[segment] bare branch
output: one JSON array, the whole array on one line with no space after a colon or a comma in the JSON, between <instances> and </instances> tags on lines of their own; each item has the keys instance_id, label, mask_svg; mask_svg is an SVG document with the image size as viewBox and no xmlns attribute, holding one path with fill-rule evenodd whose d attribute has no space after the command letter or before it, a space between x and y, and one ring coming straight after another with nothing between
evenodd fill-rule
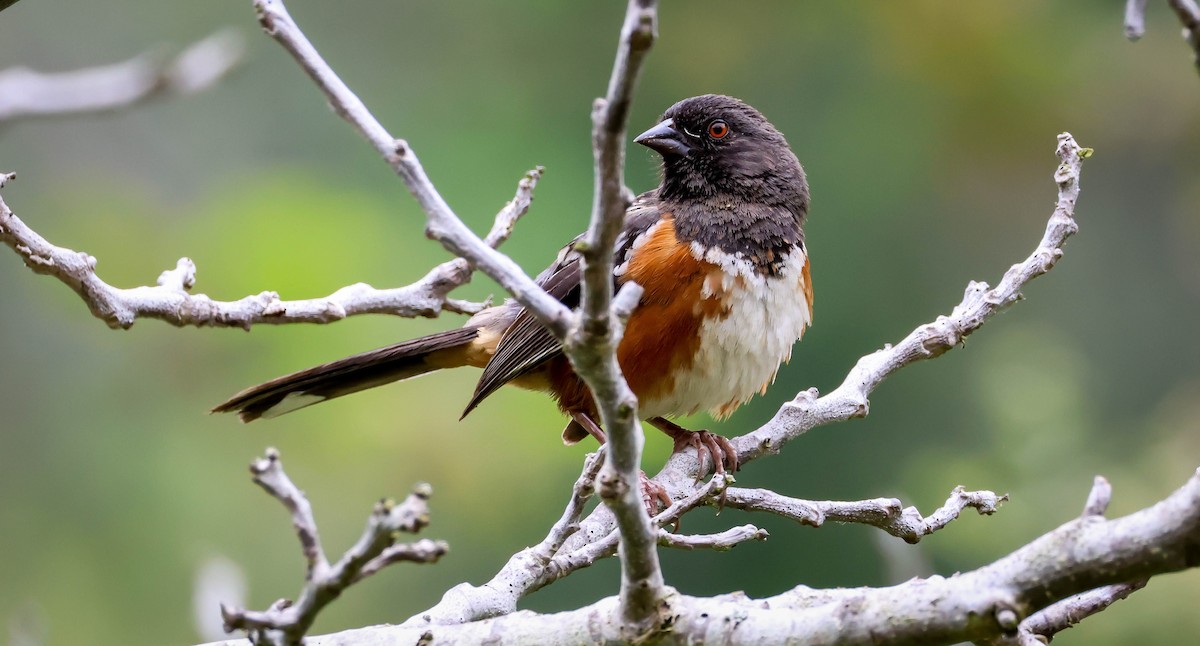
<instances>
[{"instance_id":1,"label":"bare branch","mask_svg":"<svg viewBox=\"0 0 1200 646\"><path fill-rule=\"evenodd\" d=\"M144 54L121 63L60 73L40 73L24 68L10 68L0 72L0 125L21 118L54 116L115 111L153 99L173 95L187 95L209 88L240 64L244 57L245 45L242 36L231 30L221 30L190 46L173 59L163 60L157 56Z\"/></svg>"},{"instance_id":2,"label":"bare branch","mask_svg":"<svg viewBox=\"0 0 1200 646\"><path fill-rule=\"evenodd\" d=\"M904 507L900 500L884 498L849 502L802 500L781 495L766 489L729 488L726 492L726 506L751 511L766 511L788 518L805 525L819 527L828 521L864 524L876 527L909 543L917 543L924 537L941 529L954 520L968 507L973 508L981 515L990 515L996 512L1000 504L1007 501L1007 495L998 495L990 491L967 491L960 486L954 489L945 504L927 517L923 517L915 507Z\"/></svg>"},{"instance_id":3,"label":"bare branch","mask_svg":"<svg viewBox=\"0 0 1200 646\"><path fill-rule=\"evenodd\" d=\"M602 537L598 537L571 551L557 555L547 566L546 581L541 585L546 585L575 571L590 566L600 559L611 556L616 553L621 534L620 529L615 529ZM678 522L685 513L720 495L724 491L731 479L727 474L714 474L708 483L692 492L689 496L675 501L672 505L655 516L651 521L657 545L659 541L658 530Z\"/></svg>"},{"instance_id":4,"label":"bare branch","mask_svg":"<svg viewBox=\"0 0 1200 646\"><path fill-rule=\"evenodd\" d=\"M1137 41L1145 34L1145 12L1147 0L1127 0L1125 14L1125 34L1128 39L1132 41Z\"/></svg>"},{"instance_id":5,"label":"bare branch","mask_svg":"<svg viewBox=\"0 0 1200 646\"><path fill-rule=\"evenodd\" d=\"M545 171L544 167L539 165L526 173L524 177L518 183L518 187L513 199L508 202L496 216L492 227L484 241L489 246L496 249L511 236L517 222L529 211L533 198L533 192Z\"/></svg>"},{"instance_id":6,"label":"bare branch","mask_svg":"<svg viewBox=\"0 0 1200 646\"><path fill-rule=\"evenodd\" d=\"M1082 514L1085 518L1091 516L1103 516L1105 513L1110 503L1112 494L1112 488L1109 482L1103 476L1097 475L1094 479L1093 487L1090 492Z\"/></svg>"},{"instance_id":7,"label":"bare branch","mask_svg":"<svg viewBox=\"0 0 1200 646\"><path fill-rule=\"evenodd\" d=\"M736 643L780 643L801 636L810 645L984 642L1014 635L1019 625L1050 619L1053 612L1037 619L1039 612L1062 600L1098 588L1200 566L1200 475L1197 471L1182 487L1157 504L1120 519L1084 518L1072 520L990 565L949 577L934 576L884 588L816 590L803 586L766 599L751 599L740 593L705 599L676 594L669 598L673 619L646 636L661 644ZM611 597L577 610L552 614L524 612L456 625L377 626L322 637L324 646L370 643L416 643L421 639L444 644L509 643L563 644L617 642L624 638L618 599Z\"/></svg>"},{"instance_id":8,"label":"bare branch","mask_svg":"<svg viewBox=\"0 0 1200 646\"><path fill-rule=\"evenodd\" d=\"M600 476L600 495L612 510L620 530L622 563L621 614L636 633L655 622L654 615L663 609L664 583L657 555L657 539L645 512L638 485L644 436L637 414L637 401L622 374L615 355L623 332L623 320L612 310L613 290L612 279L613 249L628 206L624 181L625 133L633 94L643 62L657 35L657 0L629 0L606 96L595 101L592 113L592 139L594 163L594 191L590 227L577 247L583 259L582 297L578 322L563 346L577 373L584 379L593 395L609 439L606 465ZM636 284L623 287L620 309L630 311L642 293Z\"/></svg>"},{"instance_id":9,"label":"bare branch","mask_svg":"<svg viewBox=\"0 0 1200 646\"><path fill-rule=\"evenodd\" d=\"M578 530L578 523L582 516L585 504L595 491L595 480L605 460L604 449L602 445L601 450L587 455L582 472L572 488L572 495L562 516L552 527L546 538L538 545L533 548L535 552L545 562L556 555L568 537Z\"/></svg>"},{"instance_id":10,"label":"bare branch","mask_svg":"<svg viewBox=\"0 0 1200 646\"><path fill-rule=\"evenodd\" d=\"M1194 51L1194 59L1196 66L1200 71L1200 8L1194 0L1167 0L1167 4L1172 8L1183 27L1183 38ZM1132 41L1137 41L1145 34L1145 13L1147 0L1127 0L1125 14L1125 33L1127 38Z\"/></svg>"},{"instance_id":11,"label":"bare branch","mask_svg":"<svg viewBox=\"0 0 1200 646\"><path fill-rule=\"evenodd\" d=\"M572 487L572 494L562 515L539 544L517 552L491 580L479 586L463 583L447 591L436 606L405 621L404 626L422 626L455 623L508 614L514 612L520 599L560 577L550 565L566 540L579 530L579 523L586 503L594 493L596 477L604 462L604 447L601 450L587 455L580 475Z\"/></svg>"},{"instance_id":12,"label":"bare branch","mask_svg":"<svg viewBox=\"0 0 1200 646\"><path fill-rule=\"evenodd\" d=\"M255 5L262 27L290 53L325 94L334 110L368 140L399 174L427 214L426 233L497 281L561 340L576 369L587 382L597 402L612 444L607 457L612 468L600 477L602 495L613 504L626 543L623 582L623 613L632 625L644 621L657 608L663 585L657 559L655 540L635 489L643 439L636 419L636 401L616 365L615 349L620 337L617 320L610 312L612 246L625 209L623 180L624 127L632 91L643 56L653 41L656 17L654 0L631 0L606 102L594 110L597 186L592 225L580 249L592 267L584 272L584 318L567 339L568 323L574 318L565 306L540 289L511 260L489 248L457 218L429 180L407 142L393 138L340 79L301 32L280 0L256 0Z\"/></svg>"},{"instance_id":13,"label":"bare branch","mask_svg":"<svg viewBox=\"0 0 1200 646\"><path fill-rule=\"evenodd\" d=\"M158 319L177 326L249 328L256 324L327 323L360 314L381 313L404 317L435 317L444 310L466 313L475 313L486 305L448 298L449 292L471 280L471 267L465 260L457 259L440 264L415 283L401 288L378 289L362 282L342 288L323 298L291 301L282 300L276 292L268 291L233 301L216 301L203 294L190 294L196 280L196 267L191 259L181 258L175 269L162 272L155 287L116 288L103 281L96 273L96 259L88 254L53 245L23 223L0 197L0 240L15 251L35 273L53 276L73 289L85 302L92 313L113 328L129 329L139 318ZM489 245L499 245L507 238L514 224L529 208L533 190L542 174L541 167L528 172L520 182L515 196L498 214L488 239ZM16 175L4 175L0 187Z\"/></svg>"},{"instance_id":14,"label":"bare branch","mask_svg":"<svg viewBox=\"0 0 1200 646\"><path fill-rule=\"evenodd\" d=\"M728 489L729 484L733 482L733 476L727 473L722 474L714 473L710 480L705 484L694 489L685 496L677 499L666 509L657 514L652 521L655 527L664 527L669 524L675 524L684 514L701 505L721 500Z\"/></svg>"},{"instance_id":15,"label":"bare branch","mask_svg":"<svg viewBox=\"0 0 1200 646\"><path fill-rule=\"evenodd\" d=\"M1057 633L1072 627L1088 617L1102 611L1114 603L1126 598L1147 585L1147 579L1137 581L1106 586L1070 597L1054 604L1032 615L1020 624L1017 634L1017 642L1020 646L1035 645L1040 646L1048 641Z\"/></svg>"},{"instance_id":16,"label":"bare branch","mask_svg":"<svg viewBox=\"0 0 1200 646\"><path fill-rule=\"evenodd\" d=\"M397 504L387 499L377 503L359 540L334 564L329 564L320 545L315 520L308 500L285 473L278 451L272 448L251 465L253 480L285 506L290 512L308 564L305 584L296 603L281 598L265 611L253 611L222 606L221 611L226 631L246 630L253 643L298 645L322 608L335 599L347 588L390 564L405 561L428 563L435 562L448 551L448 546L442 541L422 540L412 544L396 544L397 532L416 533L429 523L428 500L432 492L428 484L419 484L404 502Z\"/></svg>"},{"instance_id":17,"label":"bare branch","mask_svg":"<svg viewBox=\"0 0 1200 646\"><path fill-rule=\"evenodd\" d=\"M724 551L731 549L740 543L752 540L765 541L769 536L768 532L753 525L748 524L741 526L735 527L720 533L700 535L685 535L673 534L664 529L658 530L658 540L660 545L673 548L686 550L705 549Z\"/></svg>"},{"instance_id":18,"label":"bare branch","mask_svg":"<svg viewBox=\"0 0 1200 646\"><path fill-rule=\"evenodd\" d=\"M587 455L582 473L573 488L572 496L563 515L543 541L512 556L502 569L488 582L480 586L462 584L447 591L437 605L410 618L402 625L406 627L424 627L461 623L515 612L519 599L563 577L616 553L619 533L612 528L601 534L588 534L570 551L562 552L563 544L580 530L578 522L587 499L591 496L597 475L603 462L602 452ZM695 490L687 497L676 501L653 519L653 527L657 529L674 523L685 513L721 493L727 485L727 476L714 476L707 484Z\"/></svg>"},{"instance_id":19,"label":"bare branch","mask_svg":"<svg viewBox=\"0 0 1200 646\"><path fill-rule=\"evenodd\" d=\"M266 450L265 457L257 459L250 466L253 481L282 503L290 513L293 526L297 533L308 568L307 578L311 578L315 575L324 575L329 565L321 547L318 531L310 504L303 492L297 488L284 471L278 450L272 447Z\"/></svg>"},{"instance_id":20,"label":"bare branch","mask_svg":"<svg viewBox=\"0 0 1200 646\"><path fill-rule=\"evenodd\" d=\"M471 231L453 212L429 179L415 154L406 141L393 138L325 61L292 19L281 0L255 0L254 5L263 29L287 50L326 96L331 107L374 147L400 177L426 213L426 234L454 254L464 259L496 281L561 339L565 336L570 315L568 308L540 288L508 257L496 251Z\"/></svg>"},{"instance_id":21,"label":"bare branch","mask_svg":"<svg viewBox=\"0 0 1200 646\"><path fill-rule=\"evenodd\" d=\"M428 539L422 539L414 543L392 545L363 566L350 583L355 583L376 573L389 565L401 562L434 563L448 552L448 544L443 541L436 541Z\"/></svg>"}]
</instances>

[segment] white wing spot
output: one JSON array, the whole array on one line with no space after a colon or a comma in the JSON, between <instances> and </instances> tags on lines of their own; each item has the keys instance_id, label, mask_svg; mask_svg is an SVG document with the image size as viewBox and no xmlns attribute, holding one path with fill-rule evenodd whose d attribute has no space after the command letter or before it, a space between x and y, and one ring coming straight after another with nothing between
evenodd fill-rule
<instances>
[{"instance_id":1,"label":"white wing spot","mask_svg":"<svg viewBox=\"0 0 1200 646\"><path fill-rule=\"evenodd\" d=\"M262 413L262 418L272 418L312 405L319 403L325 400L325 396L311 394L300 392L293 392L287 394L279 403L273 406Z\"/></svg>"},{"instance_id":2,"label":"white wing spot","mask_svg":"<svg viewBox=\"0 0 1200 646\"><path fill-rule=\"evenodd\" d=\"M621 263L615 267L613 272L614 276L623 276L628 270L629 261L635 256L637 250L644 246L654 233L666 220L660 220L653 224L640 234L635 237L625 255L621 260Z\"/></svg>"}]
</instances>

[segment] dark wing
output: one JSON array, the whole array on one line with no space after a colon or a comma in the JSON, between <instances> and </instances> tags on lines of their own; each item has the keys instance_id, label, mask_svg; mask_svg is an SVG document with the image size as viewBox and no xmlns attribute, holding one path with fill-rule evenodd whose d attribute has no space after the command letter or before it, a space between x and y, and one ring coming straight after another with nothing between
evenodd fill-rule
<instances>
[{"instance_id":1,"label":"dark wing","mask_svg":"<svg viewBox=\"0 0 1200 646\"><path fill-rule=\"evenodd\" d=\"M497 344L495 353L484 368L474 394L463 413L464 417L488 396L507 383L539 367L548 361L562 354L560 342L531 314L523 308ZM582 266L580 256L573 246L581 238L577 238L561 251L556 262L538 276L537 283L551 295L572 309L579 305ZM627 210L623 229L618 238L614 256L618 265L626 261L635 240L662 217L658 207L658 196L656 190L641 194Z\"/></svg>"}]
</instances>

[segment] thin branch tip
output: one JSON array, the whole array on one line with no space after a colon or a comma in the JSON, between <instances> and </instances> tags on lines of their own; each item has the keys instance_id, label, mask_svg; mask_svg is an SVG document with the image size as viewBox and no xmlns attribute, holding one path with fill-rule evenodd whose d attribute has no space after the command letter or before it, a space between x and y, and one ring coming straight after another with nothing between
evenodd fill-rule
<instances>
[{"instance_id":1,"label":"thin branch tip","mask_svg":"<svg viewBox=\"0 0 1200 646\"><path fill-rule=\"evenodd\" d=\"M1089 493L1088 499L1085 504L1082 516L1085 518L1090 517L1103 517L1107 510L1111 500L1112 494L1112 488L1107 479L1100 475L1096 475L1094 479L1093 486Z\"/></svg>"},{"instance_id":2,"label":"thin branch tip","mask_svg":"<svg viewBox=\"0 0 1200 646\"><path fill-rule=\"evenodd\" d=\"M664 529L658 529L658 539L659 545L672 548L685 550L708 549L716 551L727 551L745 542L752 541L764 541L770 536L767 531L753 525L747 524L714 534L692 535L673 534Z\"/></svg>"},{"instance_id":3,"label":"thin branch tip","mask_svg":"<svg viewBox=\"0 0 1200 646\"><path fill-rule=\"evenodd\" d=\"M1128 39L1135 42L1141 38L1145 32L1145 12L1147 0L1127 0L1125 11L1125 34Z\"/></svg>"}]
</instances>

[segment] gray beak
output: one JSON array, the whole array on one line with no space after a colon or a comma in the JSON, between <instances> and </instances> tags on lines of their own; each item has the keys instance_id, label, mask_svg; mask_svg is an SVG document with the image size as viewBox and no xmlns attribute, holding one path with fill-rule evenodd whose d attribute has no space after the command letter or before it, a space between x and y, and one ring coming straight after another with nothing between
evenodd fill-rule
<instances>
[{"instance_id":1,"label":"gray beak","mask_svg":"<svg viewBox=\"0 0 1200 646\"><path fill-rule=\"evenodd\" d=\"M667 119L636 137L633 142L649 147L664 156L672 155L679 156L687 156L691 149L688 143L686 135L675 128L673 119Z\"/></svg>"}]
</instances>

